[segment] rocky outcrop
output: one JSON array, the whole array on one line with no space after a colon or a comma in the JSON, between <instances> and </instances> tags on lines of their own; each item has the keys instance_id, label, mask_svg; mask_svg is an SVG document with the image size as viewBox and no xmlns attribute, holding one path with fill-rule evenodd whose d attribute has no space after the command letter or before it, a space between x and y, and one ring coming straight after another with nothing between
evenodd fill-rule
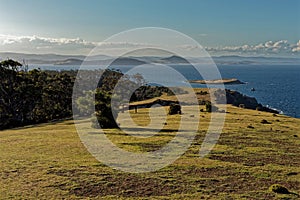
<instances>
[{"instance_id":1,"label":"rocky outcrop","mask_svg":"<svg viewBox=\"0 0 300 200\"><path fill-rule=\"evenodd\" d=\"M250 97L242 94L236 91L234 91L226 89L226 102L227 104L231 104L234 106L250 109L256 110L269 112L278 114L279 112L277 111L264 106L262 104L258 103L256 99L254 97ZM221 90L216 90L215 93L216 99L216 103L220 103L225 102L224 98L225 96L224 95L225 93Z\"/></svg>"}]
</instances>

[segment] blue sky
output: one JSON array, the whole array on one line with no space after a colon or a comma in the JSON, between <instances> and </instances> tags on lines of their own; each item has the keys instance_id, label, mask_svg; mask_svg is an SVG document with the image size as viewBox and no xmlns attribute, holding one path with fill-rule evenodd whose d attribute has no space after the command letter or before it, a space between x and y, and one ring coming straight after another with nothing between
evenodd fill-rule
<instances>
[{"instance_id":1,"label":"blue sky","mask_svg":"<svg viewBox=\"0 0 300 200\"><path fill-rule=\"evenodd\" d=\"M225 1L219 0L190 0L186 1L168 0L94 0L87 1L81 0L53 0L49 1L45 0L25 0L21 1L13 0L0 0L0 44L7 36L11 42L14 37L32 37L32 36L44 38L79 38L85 41L94 42L99 42L116 33L132 28L152 26L170 28L184 33L196 40L203 46L212 48L232 46L230 47L238 47L244 45L250 45L255 46L270 41L274 44L279 41L286 41L285 43L297 49L297 44L300 38L300 0L229 0ZM33 51L26 42L21 48L19 44L13 48L13 42L8 46L8 42L2 42L2 47L0 47L0 51L5 51L5 47L12 52L16 47L15 51ZM50 47L47 51L51 51Z\"/></svg>"}]
</instances>

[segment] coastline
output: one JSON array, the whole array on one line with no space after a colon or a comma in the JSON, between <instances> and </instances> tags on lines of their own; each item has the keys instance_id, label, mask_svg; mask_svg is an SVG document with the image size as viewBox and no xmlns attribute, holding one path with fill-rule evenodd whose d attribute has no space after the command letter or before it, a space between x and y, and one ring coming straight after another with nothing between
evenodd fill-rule
<instances>
[{"instance_id":1,"label":"coastline","mask_svg":"<svg viewBox=\"0 0 300 200\"><path fill-rule=\"evenodd\" d=\"M236 78L232 78L228 79L224 79L208 80L189 80L189 83L207 84L245 84L247 83L243 82Z\"/></svg>"},{"instance_id":2,"label":"coastline","mask_svg":"<svg viewBox=\"0 0 300 200\"><path fill-rule=\"evenodd\" d=\"M283 112L277 109L264 105L260 104L255 97L251 97L234 90L225 89L226 95L226 104L245 109L261 111L276 114L283 114ZM143 108L149 108L155 104L159 104L163 106L168 106L173 103L179 103L176 96L172 96L162 95L162 96L144 100L142 101L130 102L129 107L130 109ZM193 88L198 99L200 105L204 105L207 102L211 102L211 99L208 88ZM224 104L224 92L218 89L214 89L213 91L216 98L215 100L216 104ZM184 105L189 105L189 98L190 98L188 94L181 94L181 99L184 99L184 102L179 102ZM184 88L184 90L189 90L188 88Z\"/></svg>"}]
</instances>

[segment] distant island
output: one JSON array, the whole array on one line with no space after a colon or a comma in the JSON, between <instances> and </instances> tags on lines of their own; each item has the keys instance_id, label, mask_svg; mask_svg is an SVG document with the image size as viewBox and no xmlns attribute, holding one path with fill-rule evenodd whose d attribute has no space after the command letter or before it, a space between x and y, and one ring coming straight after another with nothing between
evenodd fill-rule
<instances>
[{"instance_id":1,"label":"distant island","mask_svg":"<svg viewBox=\"0 0 300 200\"><path fill-rule=\"evenodd\" d=\"M235 78L230 78L232 79L225 79L209 80L189 80L190 83L207 84L245 84L245 83Z\"/></svg>"},{"instance_id":2,"label":"distant island","mask_svg":"<svg viewBox=\"0 0 300 200\"><path fill-rule=\"evenodd\" d=\"M82 65L80 64L89 65L112 65L110 66L119 65L132 65L134 66L146 64L146 62L137 59L126 57L119 57L121 58L114 59L96 60L85 60L77 59L73 58L59 61L57 61L53 64L56 65Z\"/></svg>"},{"instance_id":3,"label":"distant island","mask_svg":"<svg viewBox=\"0 0 300 200\"><path fill-rule=\"evenodd\" d=\"M110 63L114 61L114 65L136 65L149 63L168 64L173 64L184 65L194 63L212 63L212 58L216 65L280 65L298 65L300 61L300 58L273 57L260 57L226 56L201 57L190 57L188 60L182 57L175 55L170 56L166 57L162 56L146 56L124 57L119 58L109 55L102 55L102 54L86 56L87 55L70 55L48 54L28 54L24 53L4 52L0 52L0 61L5 58L9 58L21 62L25 61L28 65L38 65L42 64L47 65L81 65L84 60L84 64L91 65L105 65Z\"/></svg>"}]
</instances>

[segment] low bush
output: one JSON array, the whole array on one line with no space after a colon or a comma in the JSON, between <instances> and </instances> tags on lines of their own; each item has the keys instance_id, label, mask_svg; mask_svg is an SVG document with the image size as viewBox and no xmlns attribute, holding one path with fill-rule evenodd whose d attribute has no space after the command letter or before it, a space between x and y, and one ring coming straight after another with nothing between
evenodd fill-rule
<instances>
[{"instance_id":1,"label":"low bush","mask_svg":"<svg viewBox=\"0 0 300 200\"><path fill-rule=\"evenodd\" d=\"M209 112L214 112L218 111L218 107L215 106L210 103L212 102L206 102L205 107L206 107L206 111Z\"/></svg>"},{"instance_id":2,"label":"low bush","mask_svg":"<svg viewBox=\"0 0 300 200\"><path fill-rule=\"evenodd\" d=\"M274 184L270 186L269 189L272 193L273 192L281 194L289 194L290 192L289 193L288 189L281 185L277 184Z\"/></svg>"},{"instance_id":3,"label":"low bush","mask_svg":"<svg viewBox=\"0 0 300 200\"><path fill-rule=\"evenodd\" d=\"M264 119L260 121L262 122L260 123L265 124L271 124L271 123Z\"/></svg>"},{"instance_id":4,"label":"low bush","mask_svg":"<svg viewBox=\"0 0 300 200\"><path fill-rule=\"evenodd\" d=\"M169 115L180 114L181 114L181 106L178 104L172 103L171 105L170 103L169 111Z\"/></svg>"}]
</instances>

